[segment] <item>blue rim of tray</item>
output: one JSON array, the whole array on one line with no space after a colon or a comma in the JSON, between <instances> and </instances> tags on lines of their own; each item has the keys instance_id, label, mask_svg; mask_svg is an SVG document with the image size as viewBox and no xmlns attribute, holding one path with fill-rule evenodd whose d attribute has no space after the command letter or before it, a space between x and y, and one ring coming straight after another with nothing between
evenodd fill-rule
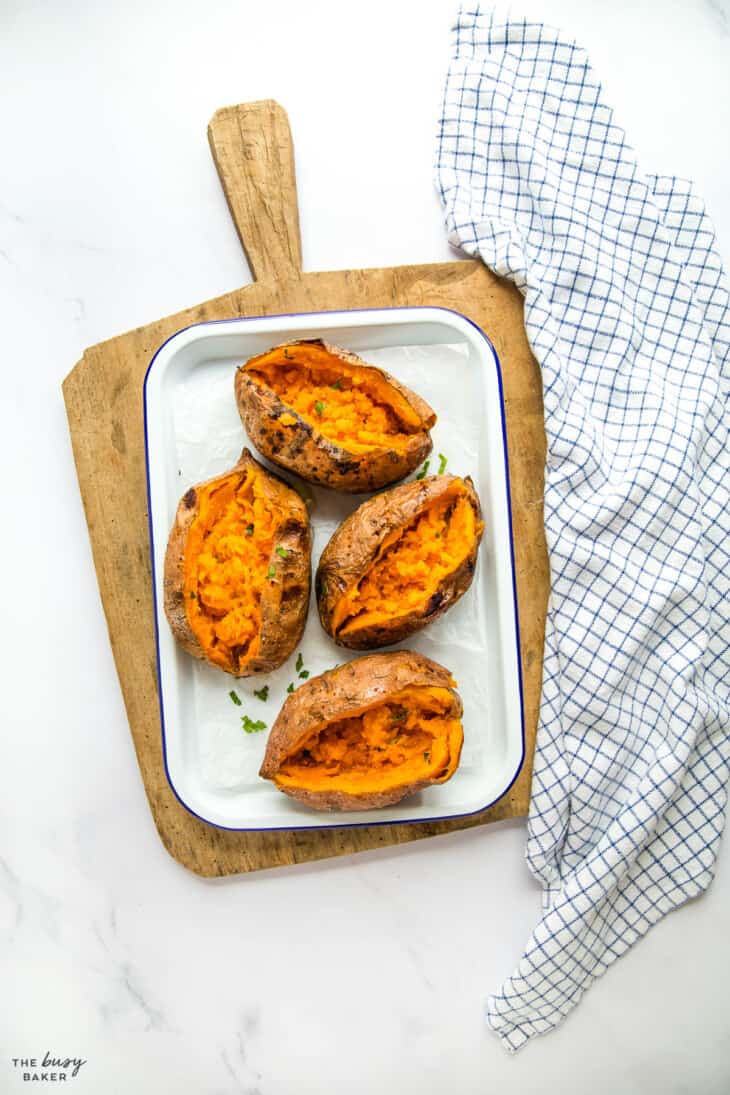
<instances>
[{"instance_id":1,"label":"blue rim of tray","mask_svg":"<svg viewBox=\"0 0 730 1095\"><path fill-rule=\"evenodd\" d=\"M470 817L482 812L504 797L516 780L523 766L525 755L524 703L519 618L515 570L511 496L502 374L501 363L493 343L477 324L467 316L454 309L428 305L404 305L382 308L342 309L327 311L288 313L209 320L187 325L168 336L155 352L146 371L143 384L144 441L153 600L157 682L165 773L174 796L188 813L211 827L228 831L245 832L300 831L371 827L386 825L428 824ZM520 710L521 747L519 761L509 781L498 795L476 809L456 814L437 815L432 817L340 822L308 825L242 826L226 826L210 820L191 808L178 792L171 777L168 765L163 693L160 669L159 624L156 592L157 588L149 465L149 453L147 419L147 382L157 357L168 343L187 330L223 324L241 324L262 320L293 320L312 317L398 311L418 311L441 312L457 316L470 325L489 346L495 363L500 399L500 418L505 476L515 630L517 649L517 674Z\"/></svg>"}]
</instances>

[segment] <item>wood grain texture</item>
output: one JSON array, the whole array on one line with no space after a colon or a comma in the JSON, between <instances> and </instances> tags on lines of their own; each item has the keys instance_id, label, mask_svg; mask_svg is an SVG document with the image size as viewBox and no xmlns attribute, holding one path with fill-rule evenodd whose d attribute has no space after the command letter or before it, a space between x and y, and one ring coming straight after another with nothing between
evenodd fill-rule
<instances>
[{"instance_id":1,"label":"wood grain texture","mask_svg":"<svg viewBox=\"0 0 730 1095\"><path fill-rule=\"evenodd\" d=\"M298 277L302 269L302 259L293 147L287 114L273 99L223 108L216 112L208 126L208 140L225 195L254 279Z\"/></svg>"},{"instance_id":2,"label":"wood grain texture","mask_svg":"<svg viewBox=\"0 0 730 1095\"><path fill-rule=\"evenodd\" d=\"M63 385L77 471L87 519L101 595L136 752L155 824L165 847L182 865L203 876L219 876L391 845L527 813L534 742L540 693L545 614L549 582L542 513L545 446L540 375L525 338L520 294L476 261L364 270L299 274L291 241L292 203L297 200L293 189L267 223L285 235L277 247L266 244L266 227L261 238L265 252L283 262L284 276L258 282L88 349ZM493 341L502 365L507 427L525 706L526 759L514 786L490 810L456 821L307 831L248 833L217 829L197 820L180 805L169 787L164 771L158 701L143 435L142 384L151 357L162 342L181 327L203 320L293 312L428 304L453 309L475 321ZM241 233L247 237L256 213L255 203L230 201L231 180L248 165L236 157L255 118L264 130L270 124L271 104L248 104L218 112L212 122L218 161L228 165L221 177ZM263 175L256 184L266 206L275 209L269 189L277 184ZM282 140L279 122L263 138L268 148ZM240 128L230 115L240 111L244 117ZM282 159L293 164L291 152Z\"/></svg>"}]
</instances>

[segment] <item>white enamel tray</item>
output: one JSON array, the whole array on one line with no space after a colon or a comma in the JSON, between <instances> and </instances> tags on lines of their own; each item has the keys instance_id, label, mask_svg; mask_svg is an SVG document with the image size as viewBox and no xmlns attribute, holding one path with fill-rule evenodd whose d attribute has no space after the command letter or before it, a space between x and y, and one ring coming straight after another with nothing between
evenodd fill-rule
<instances>
[{"instance_id":1,"label":"white enamel tray","mask_svg":"<svg viewBox=\"0 0 730 1095\"><path fill-rule=\"evenodd\" d=\"M176 333L160 348L150 364L144 387L145 430L161 714L166 771L175 794L188 810L214 826L236 829L286 829L432 820L467 815L489 806L510 787L520 768L524 753L522 697L502 389L499 362L491 344L476 326L460 314L437 308L396 308L255 318L198 324ZM420 393L438 414L429 474L438 471L440 453L448 458L447 471L472 477L482 503L485 531L473 584L462 600L439 620L398 646L418 650L450 668L464 704L464 747L459 769L448 783L425 790L387 809L349 813L321 813L299 804L258 777L268 731L248 735L242 730L241 715L272 725L292 681L300 685L294 654L282 668L267 676L238 680L189 656L175 643L164 616L162 579L166 543L180 496L191 486L231 468L245 444L256 454L241 425L233 394L234 371L245 359L285 340L317 336L360 354L366 361L382 367ZM365 498L307 486L313 497L313 574L322 550L338 523ZM334 644L321 630L313 598L300 650L305 668L311 676L355 656ZM269 685L265 703L252 693ZM237 707L229 696L233 688L242 701Z\"/></svg>"}]
</instances>

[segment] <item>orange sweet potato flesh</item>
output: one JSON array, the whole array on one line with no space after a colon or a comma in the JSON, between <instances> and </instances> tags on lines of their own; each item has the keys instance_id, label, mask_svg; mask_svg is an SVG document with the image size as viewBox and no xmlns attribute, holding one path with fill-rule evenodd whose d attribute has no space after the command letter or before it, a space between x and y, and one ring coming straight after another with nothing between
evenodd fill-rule
<instances>
[{"instance_id":1,"label":"orange sweet potato flesh","mask_svg":"<svg viewBox=\"0 0 730 1095\"><path fill-rule=\"evenodd\" d=\"M174 635L191 654L237 676L269 671L285 660L302 633L309 594L310 532L306 508L296 492L266 470L245 451L233 470L190 489L182 498L169 541L165 569L165 609Z\"/></svg>"},{"instance_id":2,"label":"orange sweet potato flesh","mask_svg":"<svg viewBox=\"0 0 730 1095\"><path fill-rule=\"evenodd\" d=\"M285 760L274 779L279 787L295 787L311 791L331 790L354 794L389 792L399 786L426 779L431 783L445 782L452 776L458 762L462 736L460 719L452 716L452 694L447 688L405 688L385 702L356 715L327 723L299 745L295 753Z\"/></svg>"},{"instance_id":3,"label":"orange sweet potato flesh","mask_svg":"<svg viewBox=\"0 0 730 1095\"><path fill-rule=\"evenodd\" d=\"M334 357L318 345L301 345L298 350L296 363L287 364L286 351L259 358L256 365L248 368L249 373L267 385L287 405L313 426L325 437L339 445L345 445L350 452L365 453L385 447L405 448L410 435L422 429L422 421L404 397L375 370L356 366Z\"/></svg>"},{"instance_id":4,"label":"orange sweet potato flesh","mask_svg":"<svg viewBox=\"0 0 730 1095\"><path fill-rule=\"evenodd\" d=\"M459 569L474 549L474 543L481 530L474 508L467 496L457 486L454 490L436 499L410 525L391 533L372 565L339 601L333 615L333 625L337 635L347 635L356 630L377 625L409 613L423 611L445 578Z\"/></svg>"},{"instance_id":5,"label":"orange sweet potato flesh","mask_svg":"<svg viewBox=\"0 0 730 1095\"><path fill-rule=\"evenodd\" d=\"M199 492L199 516L191 529L185 554L185 598L189 601L188 616L192 630L214 663L225 666L235 650L239 667L259 652L261 625L261 591L266 580L276 532L282 520L281 508L268 505L260 486L260 474L252 468L241 478L228 477Z\"/></svg>"}]
</instances>

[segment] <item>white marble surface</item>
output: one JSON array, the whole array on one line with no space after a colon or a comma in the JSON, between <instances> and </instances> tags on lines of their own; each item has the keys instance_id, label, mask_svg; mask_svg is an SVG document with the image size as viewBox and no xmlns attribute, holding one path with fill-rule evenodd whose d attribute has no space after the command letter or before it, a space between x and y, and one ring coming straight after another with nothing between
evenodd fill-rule
<instances>
[{"instance_id":1,"label":"white marble surface","mask_svg":"<svg viewBox=\"0 0 730 1095\"><path fill-rule=\"evenodd\" d=\"M430 181L431 145L453 6L444 0L372 0L366 5L314 2L126 2L5 0L0 15L1 128L0 215L0 312L3 336L4 480L2 649L4 713L0 755L0 920L3 1014L0 1024L0 1092L30 1091L11 1059L51 1054L86 1058L72 1089L97 1095L313 1095L537 1093L724 1093L730 1089L730 952L727 929L730 851L725 843L712 892L664 921L592 989L563 1027L510 1059L483 1025L483 999L510 972L539 913L540 896L523 863L524 826L517 822L354 858L211 883L190 876L167 856L156 835L139 779L101 611L68 439L59 383L88 344L244 283L249 277L206 146L205 123L225 103L275 96L288 108L295 136L306 268L323 269L445 259L450 255ZM730 257L730 7L727 0L549 1L529 9L572 30L587 45L647 169L690 175L699 182Z\"/></svg>"}]
</instances>

